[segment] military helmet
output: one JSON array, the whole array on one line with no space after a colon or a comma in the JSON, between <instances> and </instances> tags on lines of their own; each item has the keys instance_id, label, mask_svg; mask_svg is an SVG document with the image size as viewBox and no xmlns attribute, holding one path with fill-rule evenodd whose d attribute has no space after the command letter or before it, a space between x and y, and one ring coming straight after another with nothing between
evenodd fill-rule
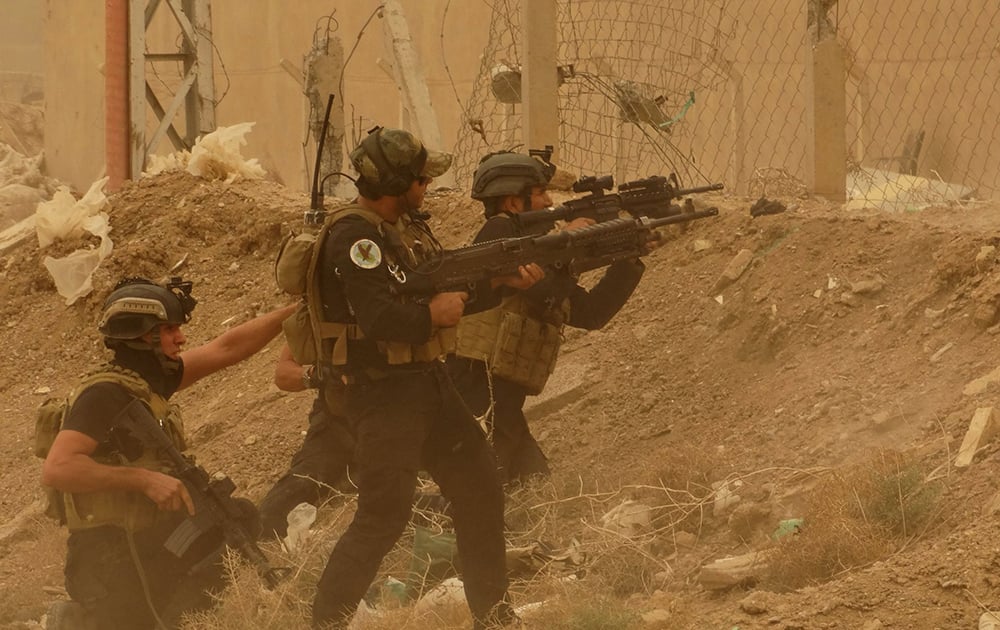
<instances>
[{"instance_id":1,"label":"military helmet","mask_svg":"<svg viewBox=\"0 0 1000 630\"><path fill-rule=\"evenodd\" d=\"M555 172L555 166L536 157L512 152L500 152L488 155L482 159L474 174L471 195L473 199L480 200L523 194L533 186L546 186Z\"/></svg>"},{"instance_id":2,"label":"military helmet","mask_svg":"<svg viewBox=\"0 0 1000 630\"><path fill-rule=\"evenodd\" d=\"M449 169L454 157L449 153L428 150L419 139L406 130L376 127L369 131L367 136L349 155L352 164L357 172L367 181L379 187L384 194L399 195L404 194L413 181L421 177L438 177Z\"/></svg>"},{"instance_id":3,"label":"military helmet","mask_svg":"<svg viewBox=\"0 0 1000 630\"><path fill-rule=\"evenodd\" d=\"M190 294L192 283L183 281L179 278L172 278L165 287L143 278L126 278L119 282L104 303L98 328L106 338L126 340L139 338L161 324L186 324L190 319L191 313L197 302Z\"/></svg>"}]
</instances>

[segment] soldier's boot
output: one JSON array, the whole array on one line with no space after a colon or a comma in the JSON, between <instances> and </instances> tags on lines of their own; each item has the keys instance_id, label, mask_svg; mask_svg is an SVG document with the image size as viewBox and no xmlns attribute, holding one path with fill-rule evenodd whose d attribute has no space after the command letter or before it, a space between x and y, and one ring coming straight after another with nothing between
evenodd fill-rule
<instances>
[{"instance_id":1,"label":"soldier's boot","mask_svg":"<svg viewBox=\"0 0 1000 630\"><path fill-rule=\"evenodd\" d=\"M287 516L292 509L301 503L311 503L315 505L318 499L319 492L317 483L310 479L296 476L289 474L280 479L272 488L260 503L259 510L260 523L262 528L262 536L267 539L273 536L283 539L287 534Z\"/></svg>"},{"instance_id":2,"label":"soldier's boot","mask_svg":"<svg viewBox=\"0 0 1000 630\"><path fill-rule=\"evenodd\" d=\"M46 618L46 630L98 630L96 622L80 603L70 600L61 600L53 603L48 610Z\"/></svg>"}]
</instances>

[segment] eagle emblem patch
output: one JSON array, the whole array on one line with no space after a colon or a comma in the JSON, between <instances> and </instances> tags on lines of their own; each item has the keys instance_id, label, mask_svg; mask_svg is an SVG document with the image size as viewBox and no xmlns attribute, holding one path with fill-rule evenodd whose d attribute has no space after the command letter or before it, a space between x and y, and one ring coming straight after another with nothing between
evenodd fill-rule
<instances>
[{"instance_id":1,"label":"eagle emblem patch","mask_svg":"<svg viewBox=\"0 0 1000 630\"><path fill-rule=\"evenodd\" d=\"M365 269L373 269L379 266L382 260L381 250L376 243L369 239L362 239L357 241L351 246L350 253L350 257L353 263L360 268Z\"/></svg>"}]
</instances>

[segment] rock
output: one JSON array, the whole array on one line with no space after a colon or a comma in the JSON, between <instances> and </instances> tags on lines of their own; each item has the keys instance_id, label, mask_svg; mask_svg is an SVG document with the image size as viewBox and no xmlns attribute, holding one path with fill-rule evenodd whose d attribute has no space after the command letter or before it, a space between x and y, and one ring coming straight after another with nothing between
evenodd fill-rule
<instances>
[{"instance_id":1,"label":"rock","mask_svg":"<svg viewBox=\"0 0 1000 630\"><path fill-rule=\"evenodd\" d=\"M925 318L932 320L936 320L941 318L944 315L945 311L944 309L937 309L925 308L924 313Z\"/></svg>"},{"instance_id":2,"label":"rock","mask_svg":"<svg viewBox=\"0 0 1000 630\"><path fill-rule=\"evenodd\" d=\"M624 537L635 537L649 532L652 528L652 509L648 506L632 500L626 500L602 516L601 521L604 528L615 532Z\"/></svg>"},{"instance_id":3,"label":"rock","mask_svg":"<svg viewBox=\"0 0 1000 630\"><path fill-rule=\"evenodd\" d=\"M707 250L712 247L712 242L708 240L700 239L695 239L692 244L692 250L695 252L699 252Z\"/></svg>"},{"instance_id":4,"label":"rock","mask_svg":"<svg viewBox=\"0 0 1000 630\"><path fill-rule=\"evenodd\" d=\"M996 304L990 302L977 305L973 314L973 320L981 328L986 329L997 323L998 315Z\"/></svg>"},{"instance_id":5,"label":"rock","mask_svg":"<svg viewBox=\"0 0 1000 630\"><path fill-rule=\"evenodd\" d=\"M967 396L972 396L981 394L987 392L991 387L1000 381L1000 366L989 373L970 382L963 388L963 394Z\"/></svg>"},{"instance_id":6,"label":"rock","mask_svg":"<svg viewBox=\"0 0 1000 630\"><path fill-rule=\"evenodd\" d=\"M249 435L244 441L244 445L249 446L253 445L257 442L257 438L258 439L256 435Z\"/></svg>"},{"instance_id":7,"label":"rock","mask_svg":"<svg viewBox=\"0 0 1000 630\"><path fill-rule=\"evenodd\" d=\"M751 615L759 615L767 613L769 611L765 597L759 593L752 593L739 602L739 606L742 611Z\"/></svg>"},{"instance_id":8,"label":"rock","mask_svg":"<svg viewBox=\"0 0 1000 630\"><path fill-rule=\"evenodd\" d=\"M655 609L642 614L641 617L644 624L648 626L654 626L668 623L671 619L671 615L669 611L662 609Z\"/></svg>"},{"instance_id":9,"label":"rock","mask_svg":"<svg viewBox=\"0 0 1000 630\"><path fill-rule=\"evenodd\" d=\"M837 299L838 303L851 307L856 307L859 303L859 299L853 292L849 291L845 291Z\"/></svg>"},{"instance_id":10,"label":"rock","mask_svg":"<svg viewBox=\"0 0 1000 630\"><path fill-rule=\"evenodd\" d=\"M765 552L752 552L743 555L719 559L703 566L698 575L698 582L705 588L709 590L718 590L730 588L737 585L757 581L766 568L769 555Z\"/></svg>"},{"instance_id":11,"label":"rock","mask_svg":"<svg viewBox=\"0 0 1000 630\"><path fill-rule=\"evenodd\" d=\"M884 288L884 281L880 278L869 280L867 280L851 283L851 291L856 294L863 295L870 295L878 293Z\"/></svg>"},{"instance_id":12,"label":"rock","mask_svg":"<svg viewBox=\"0 0 1000 630\"><path fill-rule=\"evenodd\" d=\"M996 251L996 247L991 245L982 246L976 256L975 261L979 263L985 262L995 257Z\"/></svg>"},{"instance_id":13,"label":"rock","mask_svg":"<svg viewBox=\"0 0 1000 630\"><path fill-rule=\"evenodd\" d=\"M978 623L978 630L1000 630L1000 612L990 611L983 613L980 617Z\"/></svg>"},{"instance_id":14,"label":"rock","mask_svg":"<svg viewBox=\"0 0 1000 630\"><path fill-rule=\"evenodd\" d=\"M877 619L867 621L863 626L861 630L880 630L884 628L884 623Z\"/></svg>"},{"instance_id":15,"label":"rock","mask_svg":"<svg viewBox=\"0 0 1000 630\"><path fill-rule=\"evenodd\" d=\"M728 286L740 278L752 261L753 255L751 251L747 249L742 249L737 254L727 265L720 276L711 292L715 293Z\"/></svg>"}]
</instances>

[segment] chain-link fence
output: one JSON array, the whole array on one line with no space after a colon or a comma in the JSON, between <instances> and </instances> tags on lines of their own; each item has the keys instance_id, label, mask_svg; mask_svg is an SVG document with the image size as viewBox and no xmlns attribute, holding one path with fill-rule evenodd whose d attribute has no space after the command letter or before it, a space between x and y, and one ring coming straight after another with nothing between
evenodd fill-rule
<instances>
[{"instance_id":1,"label":"chain-link fence","mask_svg":"<svg viewBox=\"0 0 1000 630\"><path fill-rule=\"evenodd\" d=\"M816 129L835 124L844 131L843 156L847 196L909 207L913 202L994 196L1000 184L1000 98L995 87L1000 79L1000 7L995 0L762 0L751 3L722 0L559 0L556 30L558 51L559 160L563 168L580 175L612 173L618 182L673 171L687 186L722 180L732 190L754 195L798 194L808 189L817 156L838 149L818 144ZM521 70L523 61L520 0L494 1L490 36L457 143L457 181L468 181L480 156L492 150L518 148L522 140ZM833 39L839 44L835 59L843 74L819 77L814 53L819 43ZM840 117L824 119L823 99L843 102Z\"/></svg>"}]
</instances>

